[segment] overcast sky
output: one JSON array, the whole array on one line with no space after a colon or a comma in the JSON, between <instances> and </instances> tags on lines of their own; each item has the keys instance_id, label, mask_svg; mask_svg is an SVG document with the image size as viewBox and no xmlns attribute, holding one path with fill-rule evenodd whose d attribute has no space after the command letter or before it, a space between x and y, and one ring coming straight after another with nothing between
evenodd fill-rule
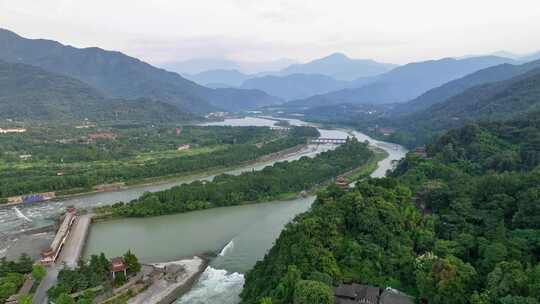
<instances>
[{"instance_id":1,"label":"overcast sky","mask_svg":"<svg viewBox=\"0 0 540 304\"><path fill-rule=\"evenodd\" d=\"M540 0L394 0L291 0L287 1L273 0L97 0L0 0L0 26L31 38L47 38L80 47L94 46L121 51L155 64L194 58L224 58L241 61L264 61L287 58L305 61L335 52L342 52L354 58L370 58L385 62L400 63L445 57L487 53L504 50L520 53L527 53L540 50Z\"/></svg>"}]
</instances>

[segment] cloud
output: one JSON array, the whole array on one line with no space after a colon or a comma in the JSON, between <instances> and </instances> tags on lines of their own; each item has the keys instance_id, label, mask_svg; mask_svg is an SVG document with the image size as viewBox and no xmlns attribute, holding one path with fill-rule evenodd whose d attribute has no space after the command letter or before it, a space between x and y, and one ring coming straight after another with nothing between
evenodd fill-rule
<instances>
[{"instance_id":1,"label":"cloud","mask_svg":"<svg viewBox=\"0 0 540 304\"><path fill-rule=\"evenodd\" d=\"M214 57L248 61L265 61L281 58L292 58L304 61L338 51L354 57L367 57L389 62L403 63L417 60L474 53L486 53L502 49L524 54L540 49L540 5L534 0L521 0L518 5L508 5L507 1L479 0L457 0L445 2L428 0L411 0L407 1L389 0L369 1L347 0L208 0L186 1L152 0L95 0L91 1L47 0L0 0L0 19L3 26L31 38L48 38L81 47L94 46L122 51L152 62L162 62L192 58Z\"/></svg>"}]
</instances>

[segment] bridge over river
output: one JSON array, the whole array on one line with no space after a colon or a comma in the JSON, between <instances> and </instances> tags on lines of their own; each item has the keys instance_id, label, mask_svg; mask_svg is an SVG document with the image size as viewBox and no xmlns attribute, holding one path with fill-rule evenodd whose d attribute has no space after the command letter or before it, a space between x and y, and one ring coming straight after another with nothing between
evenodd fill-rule
<instances>
[{"instance_id":1,"label":"bridge over river","mask_svg":"<svg viewBox=\"0 0 540 304\"><path fill-rule=\"evenodd\" d=\"M348 138L326 138L320 137L318 138L310 139L308 143L311 144L334 144L336 145L345 144Z\"/></svg>"}]
</instances>

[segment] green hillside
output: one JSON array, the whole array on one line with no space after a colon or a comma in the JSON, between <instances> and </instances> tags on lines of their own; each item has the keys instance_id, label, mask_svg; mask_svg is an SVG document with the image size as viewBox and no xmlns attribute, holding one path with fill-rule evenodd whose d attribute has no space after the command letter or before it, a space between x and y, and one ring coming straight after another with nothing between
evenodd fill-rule
<instances>
[{"instance_id":1,"label":"green hillside","mask_svg":"<svg viewBox=\"0 0 540 304\"><path fill-rule=\"evenodd\" d=\"M458 79L448 82L441 86L428 91L420 96L406 103L398 105L391 113L395 115L403 115L426 109L432 105L443 102L452 97L459 94L472 87L484 84L507 80L526 73L531 70L540 67L540 60L519 65L507 64L503 64L483 69Z\"/></svg>"},{"instance_id":2,"label":"green hillside","mask_svg":"<svg viewBox=\"0 0 540 304\"><path fill-rule=\"evenodd\" d=\"M44 70L78 79L99 90L110 97L131 99L146 98L162 101L175 106L184 111L196 113L202 113L219 110L221 98L231 98L231 92L215 90L201 86L174 73L153 66L147 63L119 52L104 50L96 47L86 48L77 48L65 45L55 41L40 39L26 39L8 30L0 29L0 60L15 63L22 63L43 68ZM248 91L238 90L235 101L250 105L250 101L259 98ZM271 104L280 100L257 90L257 94L264 94Z\"/></svg>"},{"instance_id":3,"label":"green hillside","mask_svg":"<svg viewBox=\"0 0 540 304\"><path fill-rule=\"evenodd\" d=\"M448 133L428 147L428 158L423 158L412 153L407 156L389 178L364 180L346 192L334 185L321 192L311 210L298 216L287 226L266 256L246 276L246 281L241 296L243 304L271 303L276 304L294 303L294 295L308 293L318 294L342 283L357 283L396 288L416 298L434 304L457 304L466 303L483 304L538 303L540 299L540 174L540 112L515 121L468 126ZM318 282L306 291L305 280ZM332 303L322 300L316 304Z\"/></svg>"},{"instance_id":4,"label":"green hillside","mask_svg":"<svg viewBox=\"0 0 540 304\"><path fill-rule=\"evenodd\" d=\"M540 108L540 67L522 75L503 81L476 86L450 98L445 102L436 104L422 111L417 112L399 119L389 120L388 124L406 132L412 137L414 135L417 144L422 142L442 131L461 126L474 121L489 121L509 119L521 114L534 111Z\"/></svg>"},{"instance_id":5,"label":"green hillside","mask_svg":"<svg viewBox=\"0 0 540 304\"><path fill-rule=\"evenodd\" d=\"M147 122L184 121L195 118L190 114L180 111L176 107L161 102L141 99L134 100L114 99L105 98L99 91L78 80L71 78L51 73L39 68L22 64L15 64L0 62L0 118L19 120L37 120L53 122L61 122L65 120L81 120L86 118L101 121L130 121Z\"/></svg>"}]
</instances>

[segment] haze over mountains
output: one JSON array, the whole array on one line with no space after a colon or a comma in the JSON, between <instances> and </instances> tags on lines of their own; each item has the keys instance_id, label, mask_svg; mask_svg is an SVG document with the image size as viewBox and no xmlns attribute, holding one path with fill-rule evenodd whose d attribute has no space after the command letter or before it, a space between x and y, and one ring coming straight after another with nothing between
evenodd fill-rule
<instances>
[{"instance_id":1,"label":"haze over mountains","mask_svg":"<svg viewBox=\"0 0 540 304\"><path fill-rule=\"evenodd\" d=\"M196 59L192 59L181 61L164 63L159 65L161 67L171 71L176 72L182 75L198 74L203 72L215 70L235 70L247 74L257 74L263 72L275 72L285 68L293 64L298 63L294 60L285 58L271 61L256 62L244 61L236 61L224 59L208 58L200 58Z\"/></svg>"},{"instance_id":2,"label":"haze over mountains","mask_svg":"<svg viewBox=\"0 0 540 304\"><path fill-rule=\"evenodd\" d=\"M242 90L214 90L197 84L184 78L179 75L150 65L137 59L115 51L108 51L98 48L87 48L81 49L63 45L55 41L39 39L26 39L6 30L0 30L0 61L23 63L39 67L46 70L78 79L101 91L108 96L126 98L130 99L143 97L168 103L175 106L184 111L198 113L205 113L210 111L221 110L220 106L224 100L235 100L242 104L259 103L266 101L270 104L279 103L279 99L269 96L262 92Z\"/></svg>"},{"instance_id":3,"label":"haze over mountains","mask_svg":"<svg viewBox=\"0 0 540 304\"><path fill-rule=\"evenodd\" d=\"M309 97L314 95L342 89L348 86L350 82L337 80L329 76L320 74L293 74L285 76L270 76L258 77L246 80L242 83L241 88L258 89L268 93L268 94L279 97L285 100L290 100Z\"/></svg>"},{"instance_id":4,"label":"haze over mountains","mask_svg":"<svg viewBox=\"0 0 540 304\"><path fill-rule=\"evenodd\" d=\"M519 114L540 110L540 62L535 62L534 68L509 79L482 84L471 87L458 94L454 95L443 102L439 102L424 110L415 113L399 121L399 125L407 125L413 128L428 128L433 131L442 130L461 126L468 122L479 120L496 120L507 119Z\"/></svg>"},{"instance_id":5,"label":"haze over mountains","mask_svg":"<svg viewBox=\"0 0 540 304\"><path fill-rule=\"evenodd\" d=\"M215 111L238 112L263 107L280 105L289 111L299 111L312 115L321 111L329 115L360 118L370 121L382 114L392 117L404 117L424 111L434 111L434 106L452 100L457 104L458 96L479 85L509 80L529 72L540 66L539 61L518 65L528 58L535 58L535 54L520 57L508 54L511 58L490 55L458 59L448 58L412 63L400 66L361 59L351 59L340 52L302 64L294 64L278 71L259 74L245 74L235 69L225 70L210 70L197 74L189 75L192 81L119 52L109 51L94 47L81 49L67 46L55 41L39 39L27 39L7 30L0 30L0 60L4 61L4 70L22 70L31 80L31 72L50 80L45 82L31 81L33 86L44 85L31 89L47 97L33 112L30 105L36 105L36 100L22 92L6 91L1 97L22 101L21 105L9 104L10 114L19 110L28 113L28 117L48 117L54 108L61 109L71 100L82 108L81 100L87 100L89 107L99 112L103 104L124 108L133 106L133 113L137 113L143 105L151 107L149 117L167 119L171 117L182 119ZM83 117L73 108L67 107L59 111L60 116ZM3 79L5 87L13 86L14 82L9 73L3 73L7 78ZM234 62L217 63L238 67ZM450 110L451 106L441 106L441 111ZM7 63L25 64L7 67ZM60 96L56 102L49 96ZM160 116L159 111L166 111L167 115ZM58 82L58 86L52 86L53 79ZM41 68L32 71L28 66Z\"/></svg>"},{"instance_id":6,"label":"haze over mountains","mask_svg":"<svg viewBox=\"0 0 540 304\"><path fill-rule=\"evenodd\" d=\"M352 59L341 53L335 53L326 57L303 64L298 64L292 65L285 69L281 70L279 74L283 75L298 74L324 74L338 80L351 81L359 78L375 76L382 74L391 70L398 66L394 64L381 63L368 59Z\"/></svg>"},{"instance_id":7,"label":"haze over mountains","mask_svg":"<svg viewBox=\"0 0 540 304\"><path fill-rule=\"evenodd\" d=\"M375 78L371 83L354 89L346 89L291 102L286 105L292 107L311 107L323 105L346 103L357 104L373 104L396 103L405 102L418 96L428 90L481 69L499 64L515 62L512 59L493 56L485 56L472 58L460 59L446 58L442 59L408 64L396 68Z\"/></svg>"},{"instance_id":8,"label":"haze over mountains","mask_svg":"<svg viewBox=\"0 0 540 304\"><path fill-rule=\"evenodd\" d=\"M399 104L375 104L349 103L333 104L329 103L311 107L288 109L305 114L306 119L324 122L340 123L357 126L361 130L373 132L388 138L393 141L412 147L424 144L439 134L449 129L459 127L469 123L481 121L493 121L511 119L540 110L540 60L521 64L511 64L505 63L476 71L432 89L412 100Z\"/></svg>"},{"instance_id":9,"label":"haze over mountains","mask_svg":"<svg viewBox=\"0 0 540 304\"><path fill-rule=\"evenodd\" d=\"M356 87L366 84L374 77L389 71L398 65L382 63L366 59L352 59L341 53L335 53L325 57L301 64L294 64L275 72L267 71L254 74L244 74L235 69L224 69L210 70L195 74L184 74L185 77L203 85L216 88L225 87L236 87L262 90L271 95L279 97L285 100L289 100L309 97L313 95L325 93L349 87Z\"/></svg>"},{"instance_id":10,"label":"haze over mountains","mask_svg":"<svg viewBox=\"0 0 540 304\"><path fill-rule=\"evenodd\" d=\"M406 103L398 105L394 110L394 114L402 115L425 109L432 105L446 101L449 98L477 85L506 80L525 73L533 69L540 67L540 60L535 61L519 65L507 64L502 64L477 71L466 76L449 82L436 88L430 90L418 97Z\"/></svg>"}]
</instances>

